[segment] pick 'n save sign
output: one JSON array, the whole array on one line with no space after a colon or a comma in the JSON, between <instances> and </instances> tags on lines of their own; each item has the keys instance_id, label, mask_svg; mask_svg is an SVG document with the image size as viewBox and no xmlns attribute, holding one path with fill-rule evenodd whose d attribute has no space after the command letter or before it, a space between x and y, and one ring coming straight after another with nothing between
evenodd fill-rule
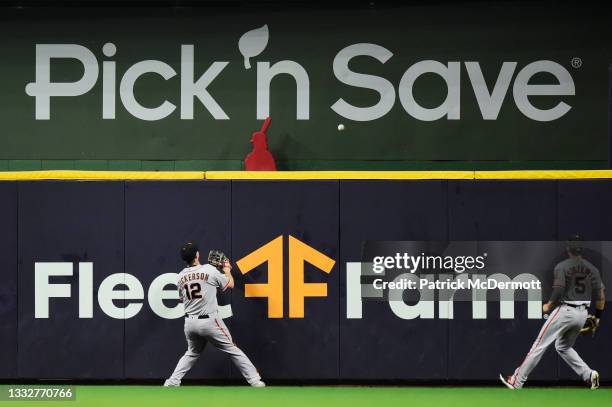
<instances>
[{"instance_id":1,"label":"pick 'n save sign","mask_svg":"<svg viewBox=\"0 0 612 407\"><path fill-rule=\"evenodd\" d=\"M299 25L305 15L290 10L274 13L167 15L133 15L121 18L103 12L83 29L84 15L68 19L56 10L42 25L33 14L10 20L3 30L19 27L26 34L8 41L9 63L0 68L3 78L10 78L0 99L11 108L2 113L10 133L0 138L0 148L5 158L38 159L241 159L248 148L248 136L259 120L272 115L275 124L269 144L287 160L591 160L605 160L607 109L607 46L594 31L572 31L571 24L561 33L556 23L527 18L517 27L511 10L497 28L486 23L486 12L477 13L471 33L462 23L461 11L405 8L397 10L308 11L309 25ZM438 17L435 30L414 13ZM335 132L338 122L345 124L347 132ZM590 44L588 49L579 46L579 39ZM577 18L569 13L561 18Z\"/></svg>"}]
</instances>

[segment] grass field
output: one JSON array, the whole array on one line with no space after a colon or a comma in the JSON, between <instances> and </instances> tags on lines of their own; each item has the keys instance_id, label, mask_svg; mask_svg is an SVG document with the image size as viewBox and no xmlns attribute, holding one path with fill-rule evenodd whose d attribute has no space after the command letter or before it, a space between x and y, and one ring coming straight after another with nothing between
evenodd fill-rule
<instances>
[{"instance_id":1,"label":"grass field","mask_svg":"<svg viewBox=\"0 0 612 407\"><path fill-rule=\"evenodd\" d=\"M161 406L262 407L405 407L413 406L424 407L460 407L549 406L554 407L601 406L612 405L612 389L603 388L593 391L586 388L527 388L520 391L512 391L504 388L484 387L365 387L320 386L294 387L285 386L256 389L245 386L236 387L214 386L186 386L179 388L165 388L158 386L138 386L101 385L97 386L76 386L76 401L53 402L39 401L0 402L0 407L4 405L28 406L71 407L87 406L130 407L138 406L155 407Z\"/></svg>"}]
</instances>

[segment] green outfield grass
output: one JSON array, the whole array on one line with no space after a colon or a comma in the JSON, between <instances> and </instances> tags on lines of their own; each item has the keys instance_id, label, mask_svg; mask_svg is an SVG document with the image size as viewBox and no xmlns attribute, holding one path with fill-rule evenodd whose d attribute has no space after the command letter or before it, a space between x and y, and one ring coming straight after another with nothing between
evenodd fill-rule
<instances>
[{"instance_id":1,"label":"green outfield grass","mask_svg":"<svg viewBox=\"0 0 612 407\"><path fill-rule=\"evenodd\" d=\"M86 406L131 407L138 406L155 407L159 406L246 407L384 407L407 407L411 406L426 407L472 407L537 406L572 407L588 405L595 406L612 405L612 389L603 388L593 391L586 388L534 388L512 391L504 388L454 387L346 387L339 386L275 387L256 389L248 387L186 386L179 388L164 388L160 386L138 386L103 385L99 386L76 386L77 400L60 402L38 401L0 402L0 406L5 405L25 406L71 407Z\"/></svg>"}]
</instances>

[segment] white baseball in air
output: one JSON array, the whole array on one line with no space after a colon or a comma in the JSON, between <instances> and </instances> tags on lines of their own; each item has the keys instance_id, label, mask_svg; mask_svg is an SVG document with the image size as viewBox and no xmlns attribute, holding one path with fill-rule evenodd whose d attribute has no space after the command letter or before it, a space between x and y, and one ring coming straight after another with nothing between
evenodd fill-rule
<instances>
[{"instance_id":1,"label":"white baseball in air","mask_svg":"<svg viewBox=\"0 0 612 407\"><path fill-rule=\"evenodd\" d=\"M337 127L338 131L343 131L345 128L346 127L342 124L339 124Z\"/></svg>"}]
</instances>

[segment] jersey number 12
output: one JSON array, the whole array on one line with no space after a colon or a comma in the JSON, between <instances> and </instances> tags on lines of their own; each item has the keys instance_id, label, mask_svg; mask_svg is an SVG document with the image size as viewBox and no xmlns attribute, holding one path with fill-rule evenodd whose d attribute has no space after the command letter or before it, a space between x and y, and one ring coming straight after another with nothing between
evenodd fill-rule
<instances>
[{"instance_id":1,"label":"jersey number 12","mask_svg":"<svg viewBox=\"0 0 612 407\"><path fill-rule=\"evenodd\" d=\"M201 285L198 283L193 283L189 285L185 285L184 289L187 299L190 300L195 299L202 298L201 289Z\"/></svg>"}]
</instances>

